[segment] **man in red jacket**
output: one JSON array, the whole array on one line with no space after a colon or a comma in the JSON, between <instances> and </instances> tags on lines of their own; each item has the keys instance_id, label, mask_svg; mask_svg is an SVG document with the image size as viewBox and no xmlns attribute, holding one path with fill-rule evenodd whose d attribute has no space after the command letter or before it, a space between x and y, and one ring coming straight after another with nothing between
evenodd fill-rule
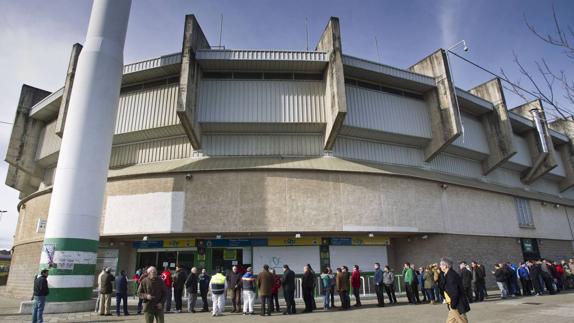
<instances>
[{"instance_id":1,"label":"man in red jacket","mask_svg":"<svg viewBox=\"0 0 574 323\"><path fill-rule=\"evenodd\" d=\"M164 267L164 270L161 275L161 279L162 279L166 287L167 292L166 295L166 300L164 305L165 311L166 313L170 312L171 308L172 290L172 283L171 272L170 272L168 267Z\"/></svg>"},{"instance_id":2,"label":"man in red jacket","mask_svg":"<svg viewBox=\"0 0 574 323\"><path fill-rule=\"evenodd\" d=\"M361 306L360 295L360 291L361 279L359 267L358 265L354 265L353 270L351 277L351 283L352 291L356 301L355 307L359 307Z\"/></svg>"}]
</instances>

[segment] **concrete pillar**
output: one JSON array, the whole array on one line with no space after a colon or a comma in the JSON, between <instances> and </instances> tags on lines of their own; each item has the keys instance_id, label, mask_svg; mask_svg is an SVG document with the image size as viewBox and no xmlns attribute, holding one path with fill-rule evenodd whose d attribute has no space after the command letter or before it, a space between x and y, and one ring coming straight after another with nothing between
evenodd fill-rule
<instances>
[{"instance_id":1,"label":"concrete pillar","mask_svg":"<svg viewBox=\"0 0 574 323\"><path fill-rule=\"evenodd\" d=\"M186 15L185 22L182 49L182 53L181 68L177 109L177 114L193 148L196 149L201 149L201 131L197 117L197 95L200 73L200 68L195 58L195 53L200 49L209 49L210 46L197 20L194 15Z\"/></svg>"},{"instance_id":2,"label":"concrete pillar","mask_svg":"<svg viewBox=\"0 0 574 323\"><path fill-rule=\"evenodd\" d=\"M490 152L488 157L482 163L483 175L487 175L492 171L506 162L517 153L512 140L513 136L513 132L508 113L505 99L501 82L499 78L495 78L472 89L469 92L490 102L494 105L493 111L485 114L481 116L481 121L485 130Z\"/></svg>"},{"instance_id":3,"label":"concrete pillar","mask_svg":"<svg viewBox=\"0 0 574 323\"><path fill-rule=\"evenodd\" d=\"M428 106L431 123L432 138L424 150L426 163L430 161L461 135L462 129L457 101L448 63L446 50L440 49L409 68L413 72L429 76L434 78L436 83L436 88L428 91L423 94L424 99Z\"/></svg>"},{"instance_id":4,"label":"concrete pillar","mask_svg":"<svg viewBox=\"0 0 574 323\"><path fill-rule=\"evenodd\" d=\"M82 49L82 45L77 43L73 45L72 50L70 57L68 68L65 80L63 93L56 125L56 133L59 137L63 137L64 128L70 100L72 89L76 71L79 56Z\"/></svg>"},{"instance_id":5,"label":"concrete pillar","mask_svg":"<svg viewBox=\"0 0 574 323\"><path fill-rule=\"evenodd\" d=\"M9 165L6 181L6 185L15 188L21 192L21 196L30 194L36 191L43 175L42 170L35 161L35 155L41 131L45 124L44 122L30 117L31 108L51 93L43 90L24 84L21 90L11 136L9 141L5 160ZM35 186L33 182L38 183Z\"/></svg>"},{"instance_id":6,"label":"concrete pillar","mask_svg":"<svg viewBox=\"0 0 574 323\"><path fill-rule=\"evenodd\" d=\"M558 119L553 122L549 125L550 128L555 130L564 134L569 138L569 142L558 147L559 152L562 159L565 171L566 177L560 181L559 186L560 191L562 192L574 186L574 121L571 116L566 120L562 119Z\"/></svg>"},{"instance_id":7,"label":"concrete pillar","mask_svg":"<svg viewBox=\"0 0 574 323\"><path fill-rule=\"evenodd\" d=\"M548 131L548 127L541 100L536 100L514 108L510 111L520 115L534 122L537 128L529 130L525 134L532 162L532 166L526 170L521 175L521 181L525 184L529 185L550 171L557 166L554 156L554 146ZM538 123L533 114L538 112L540 122Z\"/></svg>"},{"instance_id":8,"label":"concrete pillar","mask_svg":"<svg viewBox=\"0 0 574 323\"><path fill-rule=\"evenodd\" d=\"M347 112L345 88L342 58L342 49L339 19L336 17L331 17L316 47L316 51L323 51L328 53L329 61L328 65L324 73L324 77L326 89L325 94L325 102L327 122L325 131L324 150L332 150L337 136L343 124Z\"/></svg>"},{"instance_id":9,"label":"concrete pillar","mask_svg":"<svg viewBox=\"0 0 574 323\"><path fill-rule=\"evenodd\" d=\"M116 117L120 91L123 67L123 51L131 4L131 0L94 0L90 20L84 47L79 56L75 78L66 119L66 129L62 140L58 163L50 205L40 264L40 268L50 267L49 287L50 286L49 302L62 302L68 306L76 300L79 308L85 305L87 300L91 300L99 239L100 224Z\"/></svg>"}]
</instances>

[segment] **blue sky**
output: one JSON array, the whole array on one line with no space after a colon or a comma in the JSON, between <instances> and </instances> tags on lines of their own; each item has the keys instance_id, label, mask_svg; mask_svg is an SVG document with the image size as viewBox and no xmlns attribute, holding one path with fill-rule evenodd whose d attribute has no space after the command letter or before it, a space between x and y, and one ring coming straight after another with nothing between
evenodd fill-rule
<instances>
[{"instance_id":1,"label":"blue sky","mask_svg":"<svg viewBox=\"0 0 574 323\"><path fill-rule=\"evenodd\" d=\"M572 75L574 71L573 60L568 60L560 49L549 47L530 33L524 23L523 14L544 33L552 32L551 5L555 6L562 22L574 22L574 1L462 1L447 0L427 1L318 1L224 0L167 1L133 0L125 51L125 62L129 63L179 51L181 47L184 14L195 13L211 45L218 45L220 16L224 15L222 45L231 48L304 50L306 46L305 18L309 18L309 46L313 48L330 16L340 17L344 53L379 62L375 44L375 36L378 40L382 63L402 68L406 68L441 47L447 47L464 38L471 49L463 56L497 72L503 67L513 79L521 79L512 60L514 50L526 66L532 67L533 61L545 57L551 65ZM49 90L55 90L62 86L72 44L84 40L92 1L64 0L40 1L25 0L19 1L0 0L0 121L12 122L21 85L25 83ZM0 191L0 209L9 210L0 223L0 249L11 245L17 217L16 208L18 192L1 184ZM453 73L458 87L469 89L493 77L453 58ZM10 126L0 124L0 154L4 157L11 130ZM0 166L0 181L4 182L7 166L4 162ZM510 108L521 103L517 98L507 95Z\"/></svg>"}]
</instances>

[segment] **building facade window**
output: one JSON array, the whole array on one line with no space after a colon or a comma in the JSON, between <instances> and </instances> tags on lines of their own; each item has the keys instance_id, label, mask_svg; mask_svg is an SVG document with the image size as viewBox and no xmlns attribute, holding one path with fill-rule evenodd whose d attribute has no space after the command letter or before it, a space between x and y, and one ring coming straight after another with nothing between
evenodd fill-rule
<instances>
[{"instance_id":1,"label":"building facade window","mask_svg":"<svg viewBox=\"0 0 574 323\"><path fill-rule=\"evenodd\" d=\"M534 224L533 220L532 213L528 199L520 198L515 198L517 210L517 215L518 223L520 227L533 228Z\"/></svg>"}]
</instances>

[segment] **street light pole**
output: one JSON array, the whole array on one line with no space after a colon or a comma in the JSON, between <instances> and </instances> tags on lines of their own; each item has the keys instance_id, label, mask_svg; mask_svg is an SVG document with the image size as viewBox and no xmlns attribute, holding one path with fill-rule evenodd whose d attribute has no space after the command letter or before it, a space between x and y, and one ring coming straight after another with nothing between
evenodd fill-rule
<instances>
[{"instance_id":1,"label":"street light pole","mask_svg":"<svg viewBox=\"0 0 574 323\"><path fill-rule=\"evenodd\" d=\"M449 54L450 53L451 53L453 49L461 45L463 45L463 49L466 53L469 49L465 41L466 40L461 40L448 48L446 51L446 57L447 61L448 71L451 77L454 96L459 116L459 120L461 125L462 137L462 143L464 143L465 135L464 125L461 114L458 100L458 96L456 92L456 87L450 61Z\"/></svg>"}]
</instances>

